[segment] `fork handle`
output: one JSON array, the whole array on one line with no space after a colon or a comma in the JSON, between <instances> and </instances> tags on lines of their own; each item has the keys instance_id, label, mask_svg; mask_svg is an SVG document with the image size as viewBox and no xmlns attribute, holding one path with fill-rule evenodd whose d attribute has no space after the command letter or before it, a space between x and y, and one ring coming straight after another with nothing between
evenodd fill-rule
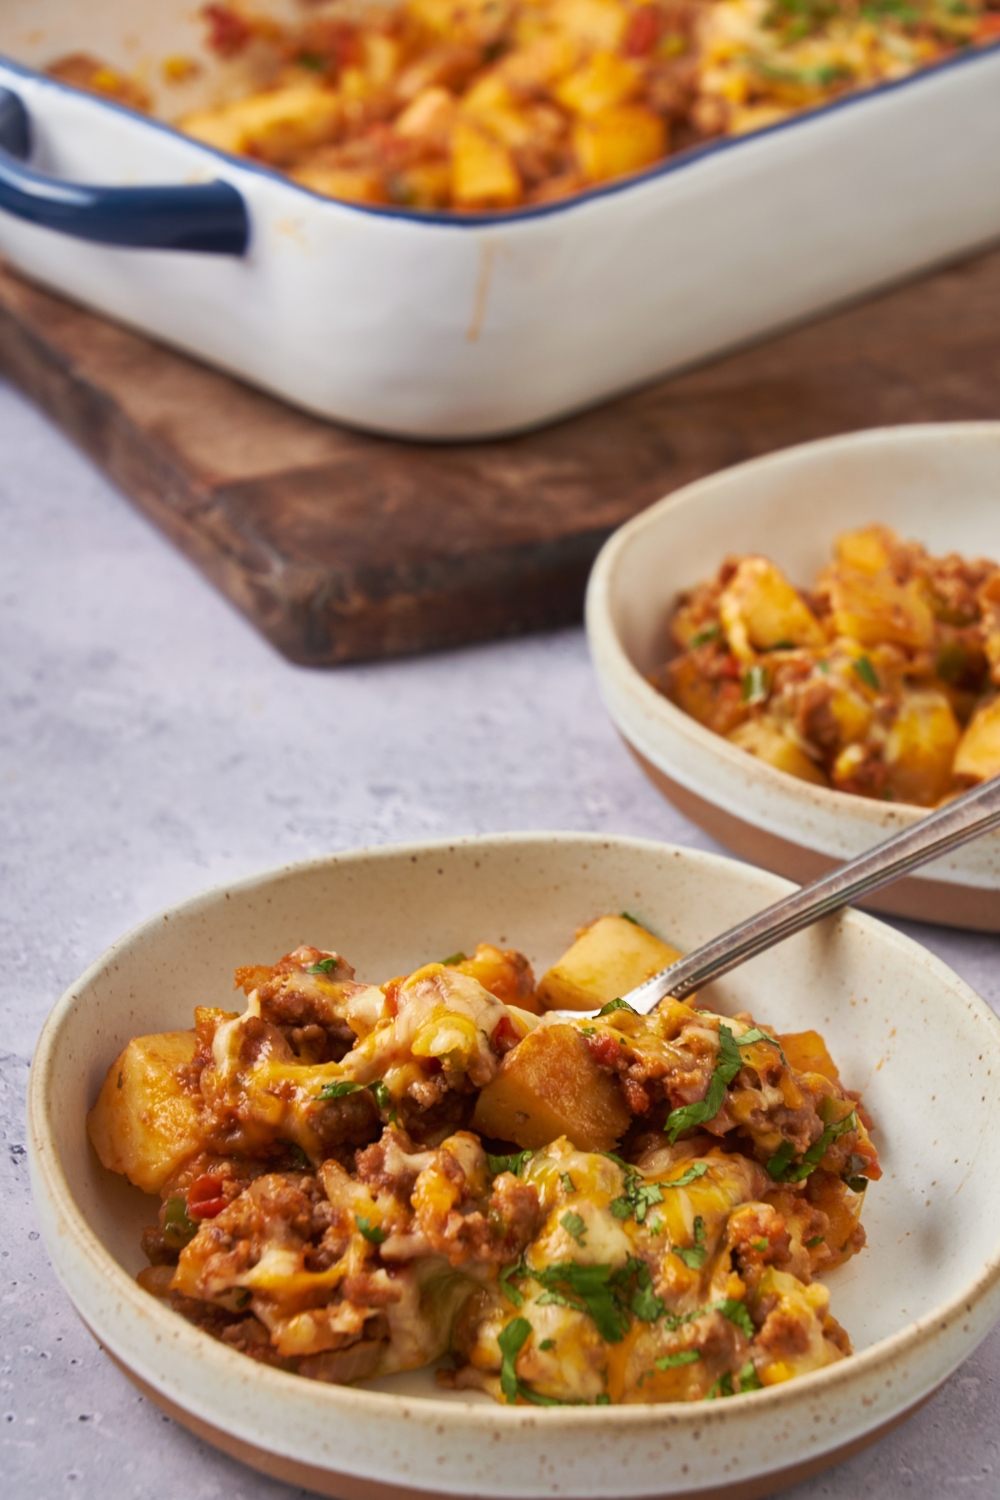
<instances>
[{"instance_id":1,"label":"fork handle","mask_svg":"<svg viewBox=\"0 0 1000 1500\"><path fill-rule=\"evenodd\" d=\"M995 828L1000 827L1000 776L976 787L859 856L754 915L651 977L625 997L638 1012L647 1013L666 997L681 998L825 916L899 878L906 873Z\"/></svg>"}]
</instances>

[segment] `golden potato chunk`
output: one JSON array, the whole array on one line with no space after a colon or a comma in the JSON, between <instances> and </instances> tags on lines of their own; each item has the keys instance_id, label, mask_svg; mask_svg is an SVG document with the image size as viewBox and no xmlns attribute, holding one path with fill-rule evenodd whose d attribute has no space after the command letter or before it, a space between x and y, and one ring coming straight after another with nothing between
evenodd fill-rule
<instances>
[{"instance_id":1,"label":"golden potato chunk","mask_svg":"<svg viewBox=\"0 0 1000 1500\"><path fill-rule=\"evenodd\" d=\"M928 690L907 692L889 734L883 755L889 772L888 785L897 800L931 807L946 794L951 787L953 758L960 739L961 731L949 701L942 692Z\"/></svg>"},{"instance_id":2,"label":"golden potato chunk","mask_svg":"<svg viewBox=\"0 0 1000 1500\"><path fill-rule=\"evenodd\" d=\"M838 634L852 639L867 647L887 643L912 648L929 648L934 641L934 617L915 580L900 586L889 573L877 574L844 571L833 576L830 587L834 624Z\"/></svg>"},{"instance_id":3,"label":"golden potato chunk","mask_svg":"<svg viewBox=\"0 0 1000 1500\"><path fill-rule=\"evenodd\" d=\"M609 107L592 116L580 116L575 123L572 135L574 151L581 170L589 182L602 182L650 166L666 153L668 146L667 124L659 115L642 105L623 104Z\"/></svg>"},{"instance_id":4,"label":"golden potato chunk","mask_svg":"<svg viewBox=\"0 0 1000 1500\"><path fill-rule=\"evenodd\" d=\"M681 956L679 951L627 917L608 915L600 918L579 932L575 943L543 977L538 987L538 997L546 1009L591 1010L623 995Z\"/></svg>"},{"instance_id":5,"label":"golden potato chunk","mask_svg":"<svg viewBox=\"0 0 1000 1500\"><path fill-rule=\"evenodd\" d=\"M780 728L764 721L751 720L737 727L727 737L730 742L776 768L803 780L819 785L828 785L827 778L821 768L805 754L796 742Z\"/></svg>"},{"instance_id":6,"label":"golden potato chunk","mask_svg":"<svg viewBox=\"0 0 1000 1500\"><path fill-rule=\"evenodd\" d=\"M523 195L522 184L511 154L499 141L470 123L459 121L451 135L452 194L455 205L462 207L507 207L519 203Z\"/></svg>"},{"instance_id":7,"label":"golden potato chunk","mask_svg":"<svg viewBox=\"0 0 1000 1500\"><path fill-rule=\"evenodd\" d=\"M232 153L250 153L274 165L292 161L299 152L327 143L335 137L343 117L342 105L336 94L317 85L297 84L290 87L254 95L224 107L192 114L181 121L180 128L187 134L207 144Z\"/></svg>"},{"instance_id":8,"label":"golden potato chunk","mask_svg":"<svg viewBox=\"0 0 1000 1500\"><path fill-rule=\"evenodd\" d=\"M761 555L743 558L719 600L719 614L731 650L742 661L753 662L757 652L781 645L821 647L825 639L821 626L791 583L774 563Z\"/></svg>"},{"instance_id":9,"label":"golden potato chunk","mask_svg":"<svg viewBox=\"0 0 1000 1500\"><path fill-rule=\"evenodd\" d=\"M1000 698L996 698L977 709L960 740L954 757L953 770L956 777L971 783L987 780L1000 773Z\"/></svg>"},{"instance_id":10,"label":"golden potato chunk","mask_svg":"<svg viewBox=\"0 0 1000 1500\"><path fill-rule=\"evenodd\" d=\"M618 1084L600 1068L579 1031L573 1025L556 1023L538 1026L507 1054L495 1079L480 1092L471 1127L488 1137L513 1142L522 1148L537 1149L565 1134L580 1151L610 1151L626 1130L631 1117Z\"/></svg>"},{"instance_id":11,"label":"golden potato chunk","mask_svg":"<svg viewBox=\"0 0 1000 1500\"><path fill-rule=\"evenodd\" d=\"M201 1144L199 1103L178 1081L177 1070L192 1060L196 1047L195 1032L183 1031L133 1038L111 1066L95 1105L88 1117L88 1133L103 1166L127 1176L134 1185L149 1193L158 1193L170 1176Z\"/></svg>"}]
</instances>

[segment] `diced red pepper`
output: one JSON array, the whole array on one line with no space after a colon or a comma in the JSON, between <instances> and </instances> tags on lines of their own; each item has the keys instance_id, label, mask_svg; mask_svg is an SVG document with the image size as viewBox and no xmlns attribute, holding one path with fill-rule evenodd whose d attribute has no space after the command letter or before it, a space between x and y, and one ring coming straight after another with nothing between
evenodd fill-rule
<instances>
[{"instance_id":1,"label":"diced red pepper","mask_svg":"<svg viewBox=\"0 0 1000 1500\"><path fill-rule=\"evenodd\" d=\"M203 1174L192 1183L187 1193L187 1212L190 1219L201 1220L214 1218L226 1207L227 1201L222 1191L223 1183L222 1178L212 1174Z\"/></svg>"},{"instance_id":2,"label":"diced red pepper","mask_svg":"<svg viewBox=\"0 0 1000 1500\"><path fill-rule=\"evenodd\" d=\"M493 1049L502 1055L511 1050L521 1039L520 1034L509 1016L504 1015L497 1024L493 1031L490 1039Z\"/></svg>"},{"instance_id":3,"label":"diced red pepper","mask_svg":"<svg viewBox=\"0 0 1000 1500\"><path fill-rule=\"evenodd\" d=\"M660 17L652 5L644 5L632 12L627 26L624 39L624 51L627 56L638 57L649 55L655 47L660 35Z\"/></svg>"},{"instance_id":4,"label":"diced red pepper","mask_svg":"<svg viewBox=\"0 0 1000 1500\"><path fill-rule=\"evenodd\" d=\"M1000 13L995 12L982 15L977 24L975 32L975 39L978 43L1000 38Z\"/></svg>"}]
</instances>

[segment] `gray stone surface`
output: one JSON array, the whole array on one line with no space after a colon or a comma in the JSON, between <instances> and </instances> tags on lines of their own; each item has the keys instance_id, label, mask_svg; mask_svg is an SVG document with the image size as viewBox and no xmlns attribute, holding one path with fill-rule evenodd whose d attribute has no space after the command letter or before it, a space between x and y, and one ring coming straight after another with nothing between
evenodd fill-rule
<instances>
[{"instance_id":1,"label":"gray stone surface","mask_svg":"<svg viewBox=\"0 0 1000 1500\"><path fill-rule=\"evenodd\" d=\"M711 842L660 800L626 757L597 699L582 632L574 631L412 661L323 672L300 670L282 661L54 430L14 393L0 387L0 960L4 977L0 1043L0 1493L28 1500L83 1498L289 1500L294 1492L245 1469L191 1437L141 1399L84 1332L54 1277L35 1228L24 1156L23 1092L38 1027L59 993L107 944L138 920L206 885L276 863L353 845L504 829L584 829L651 836L709 848ZM1000 1331L995 1331L925 1410L875 1448L793 1492L796 1500L938 1500L942 1495L1000 1497L997 1429ZM916 935L1000 1007L995 939L913 928Z\"/></svg>"}]
</instances>

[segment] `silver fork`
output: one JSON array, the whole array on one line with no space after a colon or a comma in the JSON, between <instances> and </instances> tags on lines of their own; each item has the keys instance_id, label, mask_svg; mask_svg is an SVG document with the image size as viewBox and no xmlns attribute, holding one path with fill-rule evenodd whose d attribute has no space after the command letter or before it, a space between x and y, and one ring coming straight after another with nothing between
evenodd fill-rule
<instances>
[{"instance_id":1,"label":"silver fork","mask_svg":"<svg viewBox=\"0 0 1000 1500\"><path fill-rule=\"evenodd\" d=\"M622 997L638 1012L649 1013L667 996L680 999L746 961L828 915L930 861L1000 825L1000 777L992 778L924 817L912 827L894 835L825 876L793 892L666 967ZM585 1012L565 1012L582 1017Z\"/></svg>"}]
</instances>

